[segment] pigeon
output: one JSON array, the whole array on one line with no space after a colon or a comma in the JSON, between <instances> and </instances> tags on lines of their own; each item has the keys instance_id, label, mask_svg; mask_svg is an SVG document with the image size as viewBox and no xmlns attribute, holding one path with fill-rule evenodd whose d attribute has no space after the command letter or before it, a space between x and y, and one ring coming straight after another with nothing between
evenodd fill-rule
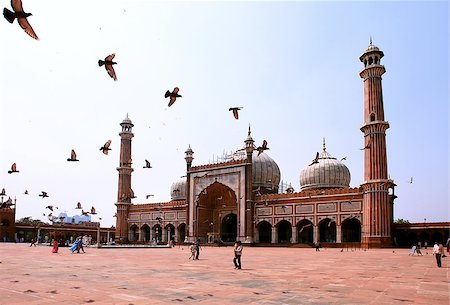
<instances>
[{"instance_id":1,"label":"pigeon","mask_svg":"<svg viewBox=\"0 0 450 305\"><path fill-rule=\"evenodd\" d=\"M128 193L129 197L129 198L133 199L137 197L134 195L134 192L130 186L129 191L129 195Z\"/></svg>"},{"instance_id":2,"label":"pigeon","mask_svg":"<svg viewBox=\"0 0 450 305\"><path fill-rule=\"evenodd\" d=\"M97 214L95 209L92 205L91 210L90 214L91 213L93 215Z\"/></svg>"},{"instance_id":3,"label":"pigeon","mask_svg":"<svg viewBox=\"0 0 450 305\"><path fill-rule=\"evenodd\" d=\"M109 147L111 143L111 140L108 140L100 149L101 152L102 150L103 154L108 155L108 151L111 150Z\"/></svg>"},{"instance_id":4,"label":"pigeon","mask_svg":"<svg viewBox=\"0 0 450 305\"><path fill-rule=\"evenodd\" d=\"M307 224L303 226L302 226L300 230L299 231L300 234L305 228L312 226L312 224Z\"/></svg>"},{"instance_id":5,"label":"pigeon","mask_svg":"<svg viewBox=\"0 0 450 305\"><path fill-rule=\"evenodd\" d=\"M168 89L165 94L165 98L170 97L170 101L169 102L168 107L171 107L175 102L177 97L182 97L182 96L178 94L179 90L178 86L177 88L176 86L171 93Z\"/></svg>"},{"instance_id":6,"label":"pigeon","mask_svg":"<svg viewBox=\"0 0 450 305\"><path fill-rule=\"evenodd\" d=\"M86 213L83 209L81 214L85 216L88 216L89 212L87 210Z\"/></svg>"},{"instance_id":7,"label":"pigeon","mask_svg":"<svg viewBox=\"0 0 450 305\"><path fill-rule=\"evenodd\" d=\"M150 197L155 195L151 194L148 194L150 195L146 195L146 199L148 199Z\"/></svg>"},{"instance_id":8,"label":"pigeon","mask_svg":"<svg viewBox=\"0 0 450 305\"><path fill-rule=\"evenodd\" d=\"M26 191L25 189L24 194L27 195L29 194L27 189Z\"/></svg>"},{"instance_id":9,"label":"pigeon","mask_svg":"<svg viewBox=\"0 0 450 305\"><path fill-rule=\"evenodd\" d=\"M152 168L152 167L149 161L147 160L145 160L146 165L142 167L145 168Z\"/></svg>"},{"instance_id":10,"label":"pigeon","mask_svg":"<svg viewBox=\"0 0 450 305\"><path fill-rule=\"evenodd\" d=\"M371 145L370 147L370 143L365 146L366 147L359 149L361 150L370 149Z\"/></svg>"},{"instance_id":11,"label":"pigeon","mask_svg":"<svg viewBox=\"0 0 450 305\"><path fill-rule=\"evenodd\" d=\"M48 197L49 197L47 193L47 192L42 191L42 192L39 196L43 198Z\"/></svg>"},{"instance_id":12,"label":"pigeon","mask_svg":"<svg viewBox=\"0 0 450 305\"><path fill-rule=\"evenodd\" d=\"M313 160L311 164L308 165L310 166L314 164L318 163L319 155L319 154L317 151L315 159Z\"/></svg>"},{"instance_id":13,"label":"pigeon","mask_svg":"<svg viewBox=\"0 0 450 305\"><path fill-rule=\"evenodd\" d=\"M0 194L0 196L6 196L6 193L5 188L2 188L2 190Z\"/></svg>"},{"instance_id":14,"label":"pigeon","mask_svg":"<svg viewBox=\"0 0 450 305\"><path fill-rule=\"evenodd\" d=\"M13 163L11 167L11 170L8 171L8 174L14 173L18 173L20 171L17 171L16 167L16 163Z\"/></svg>"},{"instance_id":15,"label":"pigeon","mask_svg":"<svg viewBox=\"0 0 450 305\"><path fill-rule=\"evenodd\" d=\"M269 150L269 148L267 146L267 141L265 140L263 140L263 142L262 146L260 146L256 148L258 152L258 156L257 154L258 157L260 154L264 152L264 150Z\"/></svg>"},{"instance_id":16,"label":"pigeon","mask_svg":"<svg viewBox=\"0 0 450 305\"><path fill-rule=\"evenodd\" d=\"M50 213L47 215L49 219L50 218L52 217L52 213Z\"/></svg>"},{"instance_id":17,"label":"pigeon","mask_svg":"<svg viewBox=\"0 0 450 305\"><path fill-rule=\"evenodd\" d=\"M340 161L343 161L347 159L347 157L343 157L343 159L342 157Z\"/></svg>"},{"instance_id":18,"label":"pigeon","mask_svg":"<svg viewBox=\"0 0 450 305\"><path fill-rule=\"evenodd\" d=\"M79 161L77 158L75 151L72 149L71 153L71 157L66 160L68 161Z\"/></svg>"},{"instance_id":19,"label":"pigeon","mask_svg":"<svg viewBox=\"0 0 450 305\"><path fill-rule=\"evenodd\" d=\"M238 111L242 109L244 107L233 107L228 109L230 110L228 111L233 111L234 118L237 120L239 119Z\"/></svg>"},{"instance_id":20,"label":"pigeon","mask_svg":"<svg viewBox=\"0 0 450 305\"><path fill-rule=\"evenodd\" d=\"M113 216L113 217L117 217L117 213L116 212Z\"/></svg>"},{"instance_id":21,"label":"pigeon","mask_svg":"<svg viewBox=\"0 0 450 305\"><path fill-rule=\"evenodd\" d=\"M53 206L49 205L50 206L46 206L45 208L51 210L53 213Z\"/></svg>"},{"instance_id":22,"label":"pigeon","mask_svg":"<svg viewBox=\"0 0 450 305\"><path fill-rule=\"evenodd\" d=\"M11 0L11 6L14 12L13 12L6 8L5 9L4 7L3 14L5 18L8 22L13 23L16 18L17 18L19 24L24 31L31 37L39 41L38 37L29 23L27 19L27 17L32 16L32 15L33 14L24 12L21 0Z\"/></svg>"},{"instance_id":23,"label":"pigeon","mask_svg":"<svg viewBox=\"0 0 450 305\"><path fill-rule=\"evenodd\" d=\"M105 58L104 61L100 60L99 59L98 64L101 68L101 66L105 65L105 68L108 73L110 77L114 79L114 81L117 81L117 78L114 70L113 65L118 63L113 61L114 57L115 57L115 53L113 53Z\"/></svg>"}]
</instances>

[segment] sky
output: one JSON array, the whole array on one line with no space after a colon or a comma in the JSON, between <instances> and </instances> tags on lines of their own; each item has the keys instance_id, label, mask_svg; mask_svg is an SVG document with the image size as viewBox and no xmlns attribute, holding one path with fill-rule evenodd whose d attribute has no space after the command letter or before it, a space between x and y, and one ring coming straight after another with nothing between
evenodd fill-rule
<instances>
[{"instance_id":1,"label":"sky","mask_svg":"<svg viewBox=\"0 0 450 305\"><path fill-rule=\"evenodd\" d=\"M386 133L389 176L397 184L394 217L416 222L449 221L449 2L389 1L314 2L302 1L279 2L131 1L23 1L24 10L33 14L28 20L41 40L34 41L15 23L10 25L3 17L0 23L2 41L0 48L0 188L5 188L7 195L17 199L16 219L27 217L44 220L45 206L53 205L72 216L80 212L74 208L79 201L86 211L95 205L102 226L115 225L114 212L117 193L121 122L127 114L134 124L132 148L133 168L132 185L136 198L133 203L164 202L170 200L170 186L186 173L185 152L189 144L194 152L193 165L207 164L223 154L243 147L249 124L256 146L266 139L270 150L266 153L276 161L281 171L281 179L291 183L296 191L300 191L299 174L321 149L324 137L328 153L339 159L346 156L345 164L351 172L351 187L358 187L363 182L363 133L359 130L363 123L363 80L358 76L364 65L358 60L371 40L384 52L383 98L386 120L391 124ZM117 83L112 80L97 61L115 52ZM179 86L181 96L170 109L163 93ZM98 149L110 138L112 142L109 155L103 155ZM242 106L239 120L235 120L228 107ZM67 162L72 148L76 151L79 162ZM15 161L20 172L13 174L6 173ZM150 161L153 168L143 169L145 158ZM38 197L41 191L48 192L49 198ZM10 1L3 1L2 6L10 8Z\"/></svg>"}]
</instances>

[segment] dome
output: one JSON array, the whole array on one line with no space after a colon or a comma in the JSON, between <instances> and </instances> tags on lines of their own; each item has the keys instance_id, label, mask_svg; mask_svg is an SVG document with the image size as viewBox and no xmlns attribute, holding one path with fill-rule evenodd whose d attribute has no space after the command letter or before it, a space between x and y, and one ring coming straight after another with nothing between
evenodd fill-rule
<instances>
[{"instance_id":1,"label":"dome","mask_svg":"<svg viewBox=\"0 0 450 305\"><path fill-rule=\"evenodd\" d=\"M278 192L278 188L280 181L281 174L278 166L273 159L268 156L266 152L262 153L258 156L258 152L254 150L252 159L253 189L257 189L260 188L265 191L270 193L274 193Z\"/></svg>"},{"instance_id":2,"label":"dome","mask_svg":"<svg viewBox=\"0 0 450 305\"><path fill-rule=\"evenodd\" d=\"M366 49L364 53L366 53L374 51L380 51L379 48L371 43L370 43L368 47Z\"/></svg>"},{"instance_id":3,"label":"dome","mask_svg":"<svg viewBox=\"0 0 450 305\"><path fill-rule=\"evenodd\" d=\"M123 120L121 124L121 125L125 124L134 126L131 120L129 119L128 114L129 113L127 113L125 118Z\"/></svg>"},{"instance_id":4,"label":"dome","mask_svg":"<svg viewBox=\"0 0 450 305\"><path fill-rule=\"evenodd\" d=\"M185 178L178 181L179 182L174 182L171 187L170 191L171 195L171 199L172 201L177 200L186 200L186 180Z\"/></svg>"},{"instance_id":5,"label":"dome","mask_svg":"<svg viewBox=\"0 0 450 305\"><path fill-rule=\"evenodd\" d=\"M313 162L300 172L300 184L301 190L331 188L349 188L350 180L351 177L350 172L346 166L340 161L330 155L326 150L324 145L322 153L318 157L317 162Z\"/></svg>"}]
</instances>

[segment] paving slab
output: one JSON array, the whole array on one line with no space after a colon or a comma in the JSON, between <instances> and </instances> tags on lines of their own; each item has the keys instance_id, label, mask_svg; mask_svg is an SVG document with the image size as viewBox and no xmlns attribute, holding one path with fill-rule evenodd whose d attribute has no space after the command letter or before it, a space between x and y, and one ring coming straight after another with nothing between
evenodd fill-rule
<instances>
[{"instance_id":1,"label":"paving slab","mask_svg":"<svg viewBox=\"0 0 450 305\"><path fill-rule=\"evenodd\" d=\"M30 247L26 244L0 243L0 304L10 305L21 304L122 304L130 305L151 304L303 304L307 305L344 304L348 305L357 304L450 304L449 257L443 258L442 268L438 268L433 255L409 256L409 249L377 249L349 251L331 248L317 252L311 248L244 247L242 259L243 270L235 270L232 261L234 255L232 247L202 247L199 260L189 260L190 252L187 246L178 246L174 248L144 249L139 248L123 249L108 249L86 248L86 254L71 254L68 248L61 248L58 254L51 253L51 247L44 246Z\"/></svg>"}]
</instances>

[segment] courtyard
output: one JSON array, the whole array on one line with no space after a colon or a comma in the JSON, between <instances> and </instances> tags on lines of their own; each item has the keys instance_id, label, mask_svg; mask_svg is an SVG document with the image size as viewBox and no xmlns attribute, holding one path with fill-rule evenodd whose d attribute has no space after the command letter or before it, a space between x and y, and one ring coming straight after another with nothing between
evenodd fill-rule
<instances>
[{"instance_id":1,"label":"courtyard","mask_svg":"<svg viewBox=\"0 0 450 305\"><path fill-rule=\"evenodd\" d=\"M202 247L199 260L189 260L190 252L187 246L178 246L174 248L112 249L86 248L86 254L71 254L68 248L60 248L57 254L51 253L51 247L42 246L32 247L26 244L0 243L0 304L189 304L388 304L450 304L449 257L443 258L442 268L437 268L430 248L423 250L423 256L408 256L409 249L372 249L368 250L327 248L317 252L311 248L244 247L242 259L243 270L235 270L232 261L234 255L232 247Z\"/></svg>"}]
</instances>

